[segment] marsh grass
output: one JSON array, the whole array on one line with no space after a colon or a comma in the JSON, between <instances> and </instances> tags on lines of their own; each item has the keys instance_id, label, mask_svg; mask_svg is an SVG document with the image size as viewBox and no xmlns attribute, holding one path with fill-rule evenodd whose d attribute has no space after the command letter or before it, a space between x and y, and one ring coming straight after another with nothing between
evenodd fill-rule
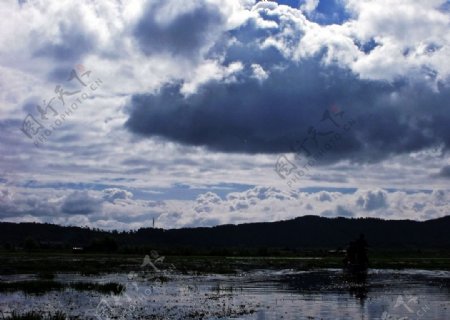
<instances>
[{"instance_id":1,"label":"marsh grass","mask_svg":"<svg viewBox=\"0 0 450 320\"><path fill-rule=\"evenodd\" d=\"M125 290L124 286L120 284L111 282L109 283L102 284L85 282L73 282L75 283L70 283L70 288L71 288L78 291L94 291L105 294L112 293L117 295L121 293Z\"/></svg>"},{"instance_id":2,"label":"marsh grass","mask_svg":"<svg viewBox=\"0 0 450 320\"><path fill-rule=\"evenodd\" d=\"M116 295L121 293L126 289L123 285L116 283L107 283L103 284L86 282L80 282L64 283L46 280L30 280L32 281L0 282L0 292L12 292L21 291L27 294L41 295L53 291L61 291L67 289L72 289L78 291L93 291L106 294L111 293Z\"/></svg>"},{"instance_id":3,"label":"marsh grass","mask_svg":"<svg viewBox=\"0 0 450 320\"><path fill-rule=\"evenodd\" d=\"M21 291L27 294L32 294L41 295L47 292L54 291L59 291L64 289L64 285L58 282L46 280L32 280L28 281L4 282L0 283L0 292L10 292Z\"/></svg>"},{"instance_id":4,"label":"marsh grass","mask_svg":"<svg viewBox=\"0 0 450 320\"><path fill-rule=\"evenodd\" d=\"M67 318L64 313L60 312L56 312L54 315L46 316L41 315L39 312L31 311L33 312L29 312L22 314L18 314L14 312L10 317L3 318L6 320L63 320L67 319Z\"/></svg>"},{"instance_id":5,"label":"marsh grass","mask_svg":"<svg viewBox=\"0 0 450 320\"><path fill-rule=\"evenodd\" d=\"M132 255L112 254L108 255L94 254L75 255L53 253L33 253L29 254L19 253L10 253L4 254L0 253L0 274L4 275L23 274L38 274L38 280L53 280L51 274L75 273L86 276L116 273L126 273L138 270L143 260L143 255ZM237 272L266 268L271 269L285 269L308 270L319 268L341 268L344 256L328 255L323 251L288 257L251 257L229 256L166 256L164 264L157 267L163 270L171 265L175 266L174 273L189 274L217 273L224 274L233 274ZM407 269L450 270L450 251L444 251L378 251L373 251L369 252L370 267L380 269Z\"/></svg>"},{"instance_id":6,"label":"marsh grass","mask_svg":"<svg viewBox=\"0 0 450 320\"><path fill-rule=\"evenodd\" d=\"M43 280L53 280L55 278L55 274L51 272L44 271L37 273L37 278Z\"/></svg>"}]
</instances>

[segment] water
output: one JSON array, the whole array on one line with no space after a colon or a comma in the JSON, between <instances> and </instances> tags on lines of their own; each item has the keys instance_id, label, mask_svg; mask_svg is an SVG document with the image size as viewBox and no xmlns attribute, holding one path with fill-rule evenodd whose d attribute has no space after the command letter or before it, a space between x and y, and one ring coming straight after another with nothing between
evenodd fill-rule
<instances>
[{"instance_id":1,"label":"water","mask_svg":"<svg viewBox=\"0 0 450 320\"><path fill-rule=\"evenodd\" d=\"M58 310L63 312L71 318L88 319L222 319L262 320L283 319L420 319L443 320L450 319L450 279L449 272L412 270L397 271L393 270L370 270L366 277L357 277L344 274L341 270L325 269L321 270L299 272L290 270L275 271L269 270L260 270L234 275L192 275L145 273L121 274L111 274L94 277L67 274L57 276L56 281L66 282L73 281L84 281L104 283L113 281L125 285L127 289L119 296L101 294L94 292L78 292L70 289L60 292L50 292L41 296L25 295L19 292L0 295L0 308L4 314L13 310L23 312L35 310L52 313ZM2 277L3 281L32 278L28 275Z\"/></svg>"}]
</instances>

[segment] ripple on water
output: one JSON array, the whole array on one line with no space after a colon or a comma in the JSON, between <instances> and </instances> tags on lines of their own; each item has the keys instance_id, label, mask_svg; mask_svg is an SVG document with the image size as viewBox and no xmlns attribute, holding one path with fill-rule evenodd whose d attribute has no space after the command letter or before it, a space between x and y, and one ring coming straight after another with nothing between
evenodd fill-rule
<instances>
[{"instance_id":1,"label":"ripple on water","mask_svg":"<svg viewBox=\"0 0 450 320\"><path fill-rule=\"evenodd\" d=\"M21 312L36 310L53 313L59 310L70 316L88 319L105 319L112 318L133 319L144 317L151 319L254 319L262 320L277 319L388 319L399 319L403 317L410 319L428 319L435 320L450 319L450 291L448 287L441 284L450 278L448 272L416 270L371 270L364 279L351 277L336 269L325 269L312 271L277 270L260 270L233 275L202 275L198 276L174 274L169 275L165 281L161 282L158 277L139 277L131 278L126 274L111 274L99 276L82 276L74 274L59 274L54 280L63 282L84 281L104 283L115 282L125 285L126 289L122 295L105 295L94 292L78 292L72 289L56 292L49 292L41 296L27 296L20 292L0 294L0 307L2 312L14 310ZM2 281L32 280L34 275L18 275L13 277L2 278Z\"/></svg>"}]
</instances>

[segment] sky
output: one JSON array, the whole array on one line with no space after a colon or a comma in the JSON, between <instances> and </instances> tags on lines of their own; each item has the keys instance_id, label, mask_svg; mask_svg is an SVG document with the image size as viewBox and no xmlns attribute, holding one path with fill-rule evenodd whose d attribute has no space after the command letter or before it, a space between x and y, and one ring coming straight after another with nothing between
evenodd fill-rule
<instances>
[{"instance_id":1,"label":"sky","mask_svg":"<svg viewBox=\"0 0 450 320\"><path fill-rule=\"evenodd\" d=\"M59 0L4 0L0 5L0 221L53 223L107 229L129 230L147 227L174 228L284 220L306 215L332 217L430 220L450 213L450 104L450 2L440 0L307 0L303 1L205 0L180 1L172 0Z\"/></svg>"}]
</instances>

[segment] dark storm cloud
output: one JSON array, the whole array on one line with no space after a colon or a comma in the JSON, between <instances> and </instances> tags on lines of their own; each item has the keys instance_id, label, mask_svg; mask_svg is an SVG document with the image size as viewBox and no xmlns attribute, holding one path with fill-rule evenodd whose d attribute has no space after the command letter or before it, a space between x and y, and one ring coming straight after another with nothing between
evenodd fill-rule
<instances>
[{"instance_id":1,"label":"dark storm cloud","mask_svg":"<svg viewBox=\"0 0 450 320\"><path fill-rule=\"evenodd\" d=\"M90 214L98 212L101 210L102 202L101 200L90 196L88 192L84 191L75 191L66 197L61 207L61 211L68 214Z\"/></svg>"},{"instance_id":2,"label":"dark storm cloud","mask_svg":"<svg viewBox=\"0 0 450 320\"><path fill-rule=\"evenodd\" d=\"M211 81L200 88L196 94L185 97L180 94L180 85L168 85L154 95L135 95L131 101L129 118L126 124L127 128L137 134L162 137L188 145L205 146L213 150L229 152L258 153L270 153L291 152L294 144L309 138L308 129L313 128L324 136L318 136L318 144L325 144L329 138L323 134L332 130L342 136L326 152L321 161L333 161L339 159L350 158L356 161L375 161L391 155L419 150L437 143L443 143L446 150L450 144L450 115L447 111L450 89L442 86L438 93L424 85L400 81L394 84L378 81L363 81L349 71L334 67L325 67L315 58L297 64L291 63L283 68L269 70L270 77L262 82L254 78L249 67L245 68L237 77L236 83ZM344 112L344 117L335 121L342 124L338 129L328 120L321 122L324 112L334 105ZM343 132L342 125L353 119L357 120L350 130Z\"/></svg>"},{"instance_id":3,"label":"dark storm cloud","mask_svg":"<svg viewBox=\"0 0 450 320\"><path fill-rule=\"evenodd\" d=\"M134 30L134 35L142 51L146 54L159 54L168 52L175 55L186 56L190 57L197 54L200 49L209 41L211 35L221 23L224 18L221 14L217 6L202 0L191 4L190 10L178 12L172 19L166 19L169 12L174 10L166 10L168 6L173 5L170 1L163 1L159 0L149 2L145 11Z\"/></svg>"},{"instance_id":4,"label":"dark storm cloud","mask_svg":"<svg viewBox=\"0 0 450 320\"><path fill-rule=\"evenodd\" d=\"M423 82L408 79L408 75L393 82L372 80L364 80L338 62L324 63L333 48L325 48L312 56L306 56L297 61L295 57L295 44L300 43L308 28L288 16L261 9L258 13L259 17L271 25L263 25L260 20L252 18L229 32L225 32L208 54L212 57L222 57L221 63L223 67L239 61L245 68L231 80L212 80L202 85L195 93L186 97L179 92L186 92L183 83L169 84L154 94L135 95L130 102L130 116L126 124L129 130L137 134L160 137L191 146L204 146L212 150L228 152L257 153L308 152L299 147L306 139L310 145L308 151L325 154L314 162L323 163L344 159L364 162L381 160L390 156L420 150L436 143L444 143L446 151L450 143L449 129L446 124L450 117L445 110L450 99L450 88L442 86L435 90ZM326 110L330 110L333 105L344 112L340 128L324 127L328 120L321 122ZM146 37L160 32L152 29L158 15L149 10L140 24L148 23ZM171 44L159 41L161 48L155 46L153 50L168 50L173 53L182 51ZM289 34L289 40L277 45L260 45L266 41L272 42L282 35ZM324 134L333 130L337 133L335 142L330 140L331 136ZM342 130L343 125L352 123L350 130ZM198 34L195 24L191 29L194 36ZM182 49L189 54L190 47ZM172 23L182 18L182 13ZM326 152L319 152L328 145ZM212 13L205 9L206 16ZM314 140L313 134L320 137Z\"/></svg>"}]
</instances>

